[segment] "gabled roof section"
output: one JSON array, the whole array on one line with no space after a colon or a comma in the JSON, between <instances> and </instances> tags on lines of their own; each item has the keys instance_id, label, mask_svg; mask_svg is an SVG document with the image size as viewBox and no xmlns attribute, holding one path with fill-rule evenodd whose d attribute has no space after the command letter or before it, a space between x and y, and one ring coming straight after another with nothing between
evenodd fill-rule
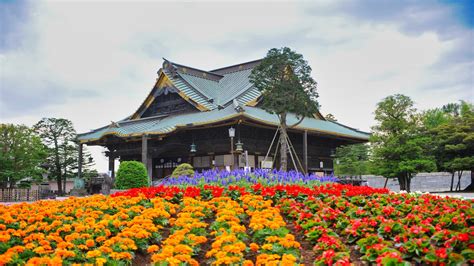
<instances>
[{"instance_id":1,"label":"gabled roof section","mask_svg":"<svg viewBox=\"0 0 474 266\"><path fill-rule=\"evenodd\" d=\"M255 106L261 98L261 92L251 84L249 77L252 71L262 60L261 59L233 65L208 71L196 68L173 62L167 59L163 58L164 61L162 67L159 71L160 79L164 76L171 84L179 90L179 94L186 100L196 106L199 111L208 111L216 109L221 109L231 104L235 98L240 104L250 106ZM153 95L157 91L158 81L153 90L136 113L132 117L133 120L139 118L145 107L149 105L153 99ZM324 120L323 116L318 113L314 117Z\"/></svg>"},{"instance_id":2,"label":"gabled roof section","mask_svg":"<svg viewBox=\"0 0 474 266\"><path fill-rule=\"evenodd\" d=\"M168 60L164 59L163 71L177 83L182 82L185 86L184 90L188 89L190 95L193 94L190 90L194 90L194 97L196 101L206 106L203 100L209 103L207 107L211 110L217 108L226 106L236 99L242 104L246 104L259 97L260 93L257 89L253 87L249 80L249 76L253 68L259 64L261 59L208 71L202 70L195 68L172 62Z\"/></svg>"}]
</instances>

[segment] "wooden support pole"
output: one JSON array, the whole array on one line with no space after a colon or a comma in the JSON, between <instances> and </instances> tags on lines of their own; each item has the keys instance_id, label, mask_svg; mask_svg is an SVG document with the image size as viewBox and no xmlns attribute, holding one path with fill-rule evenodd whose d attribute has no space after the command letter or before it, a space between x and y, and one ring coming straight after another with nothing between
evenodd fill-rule
<instances>
[{"instance_id":1,"label":"wooden support pole","mask_svg":"<svg viewBox=\"0 0 474 266\"><path fill-rule=\"evenodd\" d=\"M303 136L303 158L304 170L307 175L308 173L308 157L307 140L307 132L305 129Z\"/></svg>"},{"instance_id":2,"label":"wooden support pole","mask_svg":"<svg viewBox=\"0 0 474 266\"><path fill-rule=\"evenodd\" d=\"M148 150L148 137L145 133L143 136L142 134L142 151L141 156L142 162L146 167L148 159Z\"/></svg>"},{"instance_id":3,"label":"wooden support pole","mask_svg":"<svg viewBox=\"0 0 474 266\"><path fill-rule=\"evenodd\" d=\"M150 181L151 183L152 173L152 161L150 157L149 159L148 146L148 138L149 138L147 134L143 134L145 135L142 135L142 162L145 166L147 170L147 173Z\"/></svg>"},{"instance_id":4,"label":"wooden support pole","mask_svg":"<svg viewBox=\"0 0 474 266\"><path fill-rule=\"evenodd\" d=\"M109 154L109 168L110 176L113 181L115 180L115 157L111 154Z\"/></svg>"},{"instance_id":5,"label":"wooden support pole","mask_svg":"<svg viewBox=\"0 0 474 266\"><path fill-rule=\"evenodd\" d=\"M83 157L83 144L81 143L79 143L78 148L78 179L81 179L82 177L82 167L83 161L82 163Z\"/></svg>"}]
</instances>

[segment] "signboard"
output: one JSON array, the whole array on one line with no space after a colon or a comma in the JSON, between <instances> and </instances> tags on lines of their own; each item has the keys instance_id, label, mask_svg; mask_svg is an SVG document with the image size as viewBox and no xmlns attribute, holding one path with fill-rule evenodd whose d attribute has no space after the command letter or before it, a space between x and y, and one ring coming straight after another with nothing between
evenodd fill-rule
<instances>
[{"instance_id":1,"label":"signboard","mask_svg":"<svg viewBox=\"0 0 474 266\"><path fill-rule=\"evenodd\" d=\"M264 169L273 169L273 161L272 161L266 160L268 161L262 161L261 164L261 168Z\"/></svg>"}]
</instances>

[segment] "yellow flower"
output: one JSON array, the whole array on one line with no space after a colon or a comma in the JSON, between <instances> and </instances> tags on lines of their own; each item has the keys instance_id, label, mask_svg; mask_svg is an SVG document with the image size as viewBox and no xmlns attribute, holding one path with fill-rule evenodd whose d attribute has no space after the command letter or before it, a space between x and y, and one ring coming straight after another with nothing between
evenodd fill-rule
<instances>
[{"instance_id":1,"label":"yellow flower","mask_svg":"<svg viewBox=\"0 0 474 266\"><path fill-rule=\"evenodd\" d=\"M105 264L107 261L105 258L97 258L96 261L95 260L97 266L101 266Z\"/></svg>"},{"instance_id":2,"label":"yellow flower","mask_svg":"<svg viewBox=\"0 0 474 266\"><path fill-rule=\"evenodd\" d=\"M95 250L87 252L86 257L88 258L92 258L101 256L102 254L100 250Z\"/></svg>"}]
</instances>

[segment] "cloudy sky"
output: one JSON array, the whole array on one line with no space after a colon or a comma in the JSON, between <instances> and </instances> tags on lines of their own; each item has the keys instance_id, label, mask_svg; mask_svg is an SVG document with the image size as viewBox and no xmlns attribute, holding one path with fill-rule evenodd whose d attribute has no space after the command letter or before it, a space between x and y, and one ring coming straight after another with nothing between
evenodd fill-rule
<instances>
[{"instance_id":1,"label":"cloudy sky","mask_svg":"<svg viewBox=\"0 0 474 266\"><path fill-rule=\"evenodd\" d=\"M367 1L269 2L241 2L221 1L217 2L85 1L0 1L0 122L17 123L32 125L43 117L60 117L72 120L78 132L84 132L123 118L133 113L153 86L163 57L179 63L207 70L264 57L267 50L274 47L288 46L303 54L313 68L313 75L319 84L321 110L323 114L332 113L342 123L368 131L373 124L373 111L377 102L390 94L401 93L412 97L420 110L462 100L474 101L474 1L394 1L371 0ZM107 165L101 148L90 148L96 160L98 171L106 171Z\"/></svg>"}]
</instances>

